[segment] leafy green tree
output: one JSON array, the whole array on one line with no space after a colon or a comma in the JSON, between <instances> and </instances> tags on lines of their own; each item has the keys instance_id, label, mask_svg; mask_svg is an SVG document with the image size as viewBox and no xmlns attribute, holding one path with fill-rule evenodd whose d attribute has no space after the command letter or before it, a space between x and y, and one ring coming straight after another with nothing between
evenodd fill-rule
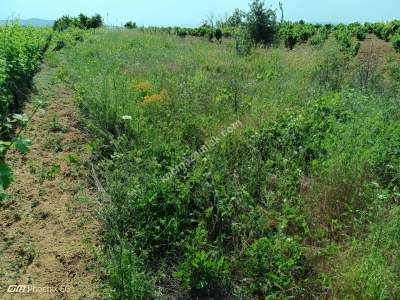
<instances>
[{"instance_id":1,"label":"leafy green tree","mask_svg":"<svg viewBox=\"0 0 400 300\"><path fill-rule=\"evenodd\" d=\"M236 27L242 25L245 17L245 13L239 9L235 9L235 10L231 16L229 17L227 22L228 24L228 26Z\"/></svg>"},{"instance_id":2,"label":"leafy green tree","mask_svg":"<svg viewBox=\"0 0 400 300\"><path fill-rule=\"evenodd\" d=\"M247 15L247 26L249 33L251 37L256 43L260 43L266 45L271 45L275 39L277 31L276 18L276 14L274 10L270 9L266 9L264 1L260 0L254 0L250 5L250 11Z\"/></svg>"},{"instance_id":3,"label":"leafy green tree","mask_svg":"<svg viewBox=\"0 0 400 300\"><path fill-rule=\"evenodd\" d=\"M103 26L103 20L101 16L102 15L97 14L95 15L89 19L88 25L87 28L98 28Z\"/></svg>"},{"instance_id":4,"label":"leafy green tree","mask_svg":"<svg viewBox=\"0 0 400 300\"><path fill-rule=\"evenodd\" d=\"M56 20L53 25L53 30L58 31L63 31L72 26L74 19L66 15Z\"/></svg>"},{"instance_id":5,"label":"leafy green tree","mask_svg":"<svg viewBox=\"0 0 400 300\"><path fill-rule=\"evenodd\" d=\"M96 28L103 26L103 21L101 15L97 14L92 17L89 17L81 13L78 17L74 18L72 18L68 16L64 16L61 18L56 20L53 26L53 30L58 31L63 31L70 27L75 27L83 29Z\"/></svg>"},{"instance_id":6,"label":"leafy green tree","mask_svg":"<svg viewBox=\"0 0 400 300\"><path fill-rule=\"evenodd\" d=\"M135 22L129 21L126 23L125 23L124 27L127 29L133 29L137 28L137 24Z\"/></svg>"},{"instance_id":7,"label":"leafy green tree","mask_svg":"<svg viewBox=\"0 0 400 300\"><path fill-rule=\"evenodd\" d=\"M76 19L74 19L75 26L79 28L84 29L88 28L89 21L89 17L81 13Z\"/></svg>"}]
</instances>

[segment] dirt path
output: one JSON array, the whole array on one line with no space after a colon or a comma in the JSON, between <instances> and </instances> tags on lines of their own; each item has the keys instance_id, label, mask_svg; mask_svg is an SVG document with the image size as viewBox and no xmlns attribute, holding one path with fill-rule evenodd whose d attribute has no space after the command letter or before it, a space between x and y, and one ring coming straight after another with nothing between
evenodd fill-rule
<instances>
[{"instance_id":1,"label":"dirt path","mask_svg":"<svg viewBox=\"0 0 400 300\"><path fill-rule=\"evenodd\" d=\"M361 47L359 51L358 56L361 60L363 60L367 59L372 55L376 56L379 60L387 59L388 55L392 54L396 54L391 43L385 41L378 38L374 35L373 34L369 34L366 38L361 44Z\"/></svg>"},{"instance_id":2,"label":"dirt path","mask_svg":"<svg viewBox=\"0 0 400 300\"><path fill-rule=\"evenodd\" d=\"M34 80L37 90L34 96L48 102L47 107L36 114L23 135L33 141L32 151L24 158L12 152L8 157L14 171L15 180L9 191L10 198L0 205L0 299L97 299L98 283L94 272L98 225L93 214L96 205L94 195L86 182L87 174L83 165L88 158L87 139L84 133L79 128L77 116L71 96L61 85L55 83L55 70L45 64ZM27 285L25 293L8 293L9 285ZM24 113L29 114L33 109L33 105L28 102ZM34 292L28 292L32 287L36 287Z\"/></svg>"}]
</instances>

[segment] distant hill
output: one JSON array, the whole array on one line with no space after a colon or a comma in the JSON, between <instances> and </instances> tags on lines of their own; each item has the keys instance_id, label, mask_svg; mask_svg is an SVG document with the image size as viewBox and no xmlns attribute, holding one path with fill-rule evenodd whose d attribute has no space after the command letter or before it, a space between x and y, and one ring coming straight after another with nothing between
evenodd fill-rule
<instances>
[{"instance_id":1,"label":"distant hill","mask_svg":"<svg viewBox=\"0 0 400 300\"><path fill-rule=\"evenodd\" d=\"M53 20L47 20L35 18L30 18L32 19L19 20L19 23L23 26L32 26L41 27L48 26L52 26L54 22ZM4 20L0 20L0 25L3 24L4 24L8 21Z\"/></svg>"}]
</instances>

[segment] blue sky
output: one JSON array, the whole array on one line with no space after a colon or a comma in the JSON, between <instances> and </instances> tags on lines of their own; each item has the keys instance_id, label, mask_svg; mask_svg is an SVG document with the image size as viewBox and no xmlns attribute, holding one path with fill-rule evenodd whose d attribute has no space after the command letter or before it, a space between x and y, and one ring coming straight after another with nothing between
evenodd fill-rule
<instances>
[{"instance_id":1,"label":"blue sky","mask_svg":"<svg viewBox=\"0 0 400 300\"><path fill-rule=\"evenodd\" d=\"M0 19L6 19L13 16L23 19L31 18L54 19L66 14L76 15L82 12L89 15L100 13L109 24L120 24L129 20L135 21L140 25L167 25L196 26L212 12L216 16L223 16L227 13L231 13L236 8L247 9L249 0L148 0L144 1L134 0L70 0L66 1L46 0L1 0ZM281 0L285 10L285 19L292 20L303 19L310 22L331 22L378 21L400 19L400 0ZM278 0L266 0L267 5L278 9Z\"/></svg>"}]
</instances>

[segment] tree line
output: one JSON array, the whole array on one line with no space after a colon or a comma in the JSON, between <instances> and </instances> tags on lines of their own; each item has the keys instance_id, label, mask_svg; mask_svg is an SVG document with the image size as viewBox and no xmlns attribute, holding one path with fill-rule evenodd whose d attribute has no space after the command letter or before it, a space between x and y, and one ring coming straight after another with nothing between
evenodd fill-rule
<instances>
[{"instance_id":1,"label":"tree line","mask_svg":"<svg viewBox=\"0 0 400 300\"><path fill-rule=\"evenodd\" d=\"M81 13L76 17L71 17L67 15L57 19L53 25L53 30L58 31L63 31L71 27L73 27L83 29L92 29L101 27L104 25L102 16L99 14L95 14L94 16L90 17L86 16L86 15Z\"/></svg>"}]
</instances>

